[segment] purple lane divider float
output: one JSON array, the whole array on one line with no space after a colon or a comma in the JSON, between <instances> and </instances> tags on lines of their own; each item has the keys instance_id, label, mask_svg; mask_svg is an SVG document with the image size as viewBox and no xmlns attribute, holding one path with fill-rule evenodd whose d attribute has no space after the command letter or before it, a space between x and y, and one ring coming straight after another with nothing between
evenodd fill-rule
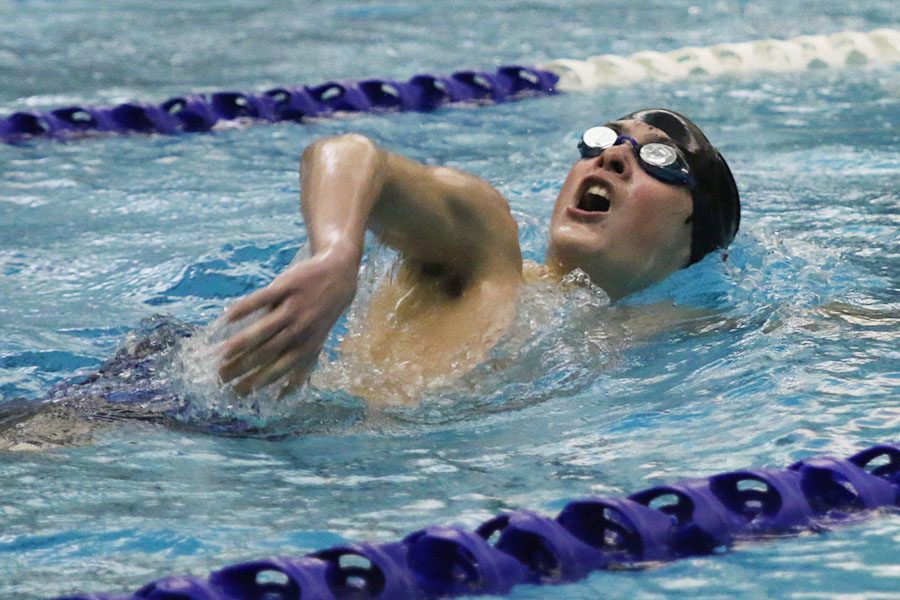
<instances>
[{"instance_id":1,"label":"purple lane divider float","mask_svg":"<svg viewBox=\"0 0 900 600\"><path fill-rule=\"evenodd\" d=\"M337 600L343 598L393 600L440 598L463 595L505 594L518 584L560 584L585 578L593 570L632 568L727 549L734 540L791 533L834 525L861 511L900 505L900 444L890 443L873 446L846 459L819 457L800 461L783 470L747 469L650 488L625 498L585 498L568 503L554 520L527 510L505 513L492 518L473 531L437 525L410 534L401 541L378 544L346 544L299 557L277 557L230 565L206 577L172 576L156 580L129 594L76 594L56 600ZM235 104L242 110L269 110L278 103L289 107L295 99L285 96L261 109L250 100ZM306 110L308 97L297 99L296 111ZM345 101L353 103L358 87ZM402 100L404 91L398 87L396 98ZM134 128L144 122L135 116Z\"/></svg>"},{"instance_id":2,"label":"purple lane divider float","mask_svg":"<svg viewBox=\"0 0 900 600\"><path fill-rule=\"evenodd\" d=\"M258 122L303 121L313 118L325 118L336 113L351 113L397 111L431 111L448 104L480 102L500 103L528 96L555 94L558 77L549 72L526 66L510 65L493 72L479 71L460 71L447 76L417 75L404 82L382 79L369 79L358 81L330 81L319 85L275 88L259 93L229 91L173 97L157 105L133 102L110 107L80 106L65 107L45 112L16 112L0 121L0 140L11 143L34 138L72 139L92 134L168 134L210 131L219 121L249 120Z\"/></svg>"}]
</instances>

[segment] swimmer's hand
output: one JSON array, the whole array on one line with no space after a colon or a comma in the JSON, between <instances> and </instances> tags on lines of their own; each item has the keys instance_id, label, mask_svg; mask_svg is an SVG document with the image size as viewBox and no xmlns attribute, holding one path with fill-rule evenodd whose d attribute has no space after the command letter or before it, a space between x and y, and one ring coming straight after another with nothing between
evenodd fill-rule
<instances>
[{"instance_id":1,"label":"swimmer's hand","mask_svg":"<svg viewBox=\"0 0 900 600\"><path fill-rule=\"evenodd\" d=\"M270 285L238 301L228 309L223 318L228 322L234 322L258 310L266 311L262 317L225 341L220 348L222 359L218 374L225 383L235 381L233 388L239 395L246 395L288 376L279 393L279 398L302 384L311 372L330 330L353 299L356 293L359 256L356 252L331 248L293 265L280 274Z\"/></svg>"}]
</instances>

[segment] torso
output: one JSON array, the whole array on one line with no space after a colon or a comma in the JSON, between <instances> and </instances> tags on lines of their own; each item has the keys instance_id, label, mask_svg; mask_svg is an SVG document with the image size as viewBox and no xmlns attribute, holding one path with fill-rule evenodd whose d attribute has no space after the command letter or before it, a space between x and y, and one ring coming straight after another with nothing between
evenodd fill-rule
<instances>
[{"instance_id":1,"label":"torso","mask_svg":"<svg viewBox=\"0 0 900 600\"><path fill-rule=\"evenodd\" d=\"M513 321L522 276L518 273L484 277L474 282L463 282L439 268L419 265L414 267L404 266L374 293L364 315L349 326L350 330L341 347L340 370L353 376L343 382L344 389L376 405L415 403L425 389L458 379L482 362Z\"/></svg>"}]
</instances>

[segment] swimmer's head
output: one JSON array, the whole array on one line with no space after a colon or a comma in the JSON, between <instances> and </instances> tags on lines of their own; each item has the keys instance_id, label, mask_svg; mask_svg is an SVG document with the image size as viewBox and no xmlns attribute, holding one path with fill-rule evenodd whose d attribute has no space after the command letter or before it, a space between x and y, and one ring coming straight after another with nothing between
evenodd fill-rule
<instances>
[{"instance_id":1,"label":"swimmer's head","mask_svg":"<svg viewBox=\"0 0 900 600\"><path fill-rule=\"evenodd\" d=\"M665 132L677 144L685 158L696 182L692 190L693 207L691 256L688 264L693 264L714 250L727 247L734 238L740 224L740 205L739 194L731 171L723 156L709 141L697 125L679 113L664 109L652 109L634 112L621 118L644 122Z\"/></svg>"},{"instance_id":2,"label":"swimmer's head","mask_svg":"<svg viewBox=\"0 0 900 600\"><path fill-rule=\"evenodd\" d=\"M737 230L740 218L739 196L730 170L724 159L695 124L679 113L662 108L632 113L605 125L613 131L595 129L586 133L580 146L583 158L573 166L560 192L552 218L547 260L549 267L564 273L579 267L612 297L617 298L651 285L677 270L698 261L711 251L729 246Z\"/></svg>"}]
</instances>

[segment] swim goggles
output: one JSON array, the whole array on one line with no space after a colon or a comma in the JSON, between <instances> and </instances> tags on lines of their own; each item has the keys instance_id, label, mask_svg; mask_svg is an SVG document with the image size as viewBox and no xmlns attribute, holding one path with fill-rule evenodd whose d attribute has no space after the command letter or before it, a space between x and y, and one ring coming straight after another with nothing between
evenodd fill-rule
<instances>
[{"instance_id":1,"label":"swim goggles","mask_svg":"<svg viewBox=\"0 0 900 600\"><path fill-rule=\"evenodd\" d=\"M641 145L632 137L625 135L621 135L611 128L606 126L597 126L589 129L584 132L578 146L582 158L592 158L600 156L606 149L627 142L633 146L639 163L644 171L658 180L668 184L682 185L692 189L695 185L695 181L683 156L676 146L667 143L653 142Z\"/></svg>"}]
</instances>

